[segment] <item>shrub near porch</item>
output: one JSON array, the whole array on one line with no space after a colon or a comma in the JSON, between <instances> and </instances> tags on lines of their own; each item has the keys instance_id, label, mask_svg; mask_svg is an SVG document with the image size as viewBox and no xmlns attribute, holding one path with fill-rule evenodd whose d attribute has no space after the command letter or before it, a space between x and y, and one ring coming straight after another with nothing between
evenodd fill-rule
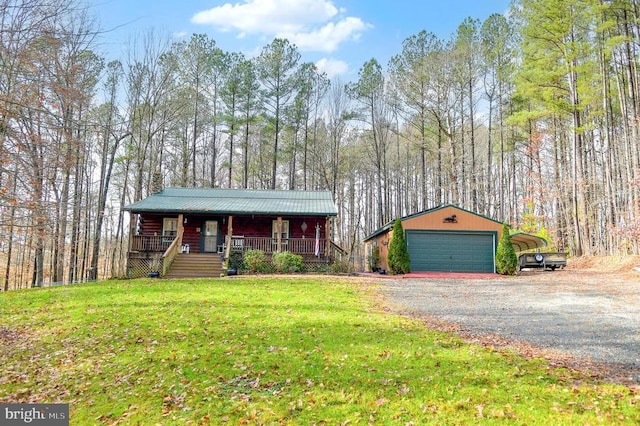
<instances>
[{"instance_id":1,"label":"shrub near porch","mask_svg":"<svg viewBox=\"0 0 640 426\"><path fill-rule=\"evenodd\" d=\"M639 396L626 387L595 384L585 377L551 369L541 360L525 361L513 354L465 344L456 337L426 329L420 321L389 314L379 309L369 287L354 279L297 276L288 278L242 277L232 279L159 281L147 279L110 282L0 294L0 306L5 324L0 328L2 375L0 381L0 402L70 402L72 424L121 423L139 424L274 423L284 424L337 423L415 424L429 422L453 424L506 420L522 424L582 424L601 423L636 424L640 421Z\"/></svg>"}]
</instances>

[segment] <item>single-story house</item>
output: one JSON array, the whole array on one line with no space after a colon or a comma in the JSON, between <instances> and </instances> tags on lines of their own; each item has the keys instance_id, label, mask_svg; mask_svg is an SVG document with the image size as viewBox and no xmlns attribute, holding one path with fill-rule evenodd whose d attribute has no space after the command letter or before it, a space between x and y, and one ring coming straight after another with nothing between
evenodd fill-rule
<instances>
[{"instance_id":1,"label":"single-story house","mask_svg":"<svg viewBox=\"0 0 640 426\"><path fill-rule=\"evenodd\" d=\"M262 250L268 256L277 252L287 251L302 255L305 263L318 262L331 263L341 249L332 242L332 219L337 216L337 209L330 191L268 190L202 188L166 188L144 199L123 208L130 213L130 236L127 271L130 277L147 275L151 271L163 276L219 276L224 262L233 252L254 249Z\"/></svg>"},{"instance_id":2,"label":"single-story house","mask_svg":"<svg viewBox=\"0 0 640 426\"><path fill-rule=\"evenodd\" d=\"M495 257L497 246L501 236L503 223L485 216L449 204L437 207L401 218L410 259L411 271L481 272L495 272ZM387 261L389 244L393 236L393 228L395 221L391 221L365 238L365 252L370 258L376 247L379 255L377 265L368 265L368 267L389 270ZM519 233L511 236L511 241L517 252L546 246L546 240L533 235Z\"/></svg>"}]
</instances>

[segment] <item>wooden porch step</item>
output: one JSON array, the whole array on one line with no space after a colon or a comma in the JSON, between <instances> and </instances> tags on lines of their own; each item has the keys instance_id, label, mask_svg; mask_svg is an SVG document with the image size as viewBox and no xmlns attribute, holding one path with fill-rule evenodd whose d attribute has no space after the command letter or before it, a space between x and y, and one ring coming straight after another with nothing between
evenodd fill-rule
<instances>
[{"instance_id":1,"label":"wooden porch step","mask_svg":"<svg viewBox=\"0 0 640 426\"><path fill-rule=\"evenodd\" d=\"M182 253L177 255L164 278L199 278L220 277L223 270L222 267L223 263L219 254L190 254Z\"/></svg>"}]
</instances>

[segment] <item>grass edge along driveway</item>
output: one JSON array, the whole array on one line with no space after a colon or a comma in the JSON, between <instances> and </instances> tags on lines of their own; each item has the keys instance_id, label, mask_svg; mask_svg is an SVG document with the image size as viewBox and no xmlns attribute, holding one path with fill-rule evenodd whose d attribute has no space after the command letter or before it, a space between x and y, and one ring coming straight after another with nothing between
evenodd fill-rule
<instances>
[{"instance_id":1,"label":"grass edge along driveway","mask_svg":"<svg viewBox=\"0 0 640 426\"><path fill-rule=\"evenodd\" d=\"M544 424L636 424L640 422L640 395L631 388L594 382L573 372L549 368L543 360L523 360L516 353L467 344L455 336L426 329L420 321L384 312L376 303L370 283L354 278L287 276L283 277L240 277L232 279L111 281L84 285L0 293L0 345L0 402L70 403L72 424L205 424L209 423L292 424L350 423L357 424L487 423Z\"/></svg>"}]
</instances>

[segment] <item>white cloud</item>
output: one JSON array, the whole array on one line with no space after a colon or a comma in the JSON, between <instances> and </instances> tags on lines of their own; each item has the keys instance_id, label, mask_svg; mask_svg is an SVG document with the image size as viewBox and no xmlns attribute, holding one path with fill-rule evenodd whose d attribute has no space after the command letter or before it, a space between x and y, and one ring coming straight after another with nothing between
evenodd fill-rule
<instances>
[{"instance_id":1,"label":"white cloud","mask_svg":"<svg viewBox=\"0 0 640 426\"><path fill-rule=\"evenodd\" d=\"M229 3L196 13L191 19L193 23L212 26L221 31L235 31L238 37L244 37L251 34L274 36L286 38L303 50L333 52L345 41L358 39L361 33L371 26L356 17L343 17L345 10L335 6L332 0L245 0L241 3Z\"/></svg>"},{"instance_id":2,"label":"white cloud","mask_svg":"<svg viewBox=\"0 0 640 426\"><path fill-rule=\"evenodd\" d=\"M173 33L173 37L177 39L182 39L186 37L187 37L188 33L184 31L179 31L181 32L175 32Z\"/></svg>"},{"instance_id":3,"label":"white cloud","mask_svg":"<svg viewBox=\"0 0 640 426\"><path fill-rule=\"evenodd\" d=\"M334 59L323 58L318 61L315 64L319 71L326 73L327 77L331 79L338 75L346 74L349 68L347 63L343 61Z\"/></svg>"},{"instance_id":4,"label":"white cloud","mask_svg":"<svg viewBox=\"0 0 640 426\"><path fill-rule=\"evenodd\" d=\"M313 51L332 52L336 50L342 42L349 40L357 40L362 32L371 26L366 24L359 18L352 17L348 17L337 22L330 22L320 28L305 32L295 32L291 33L283 32L277 33L278 37L287 39L298 46L302 51Z\"/></svg>"},{"instance_id":5,"label":"white cloud","mask_svg":"<svg viewBox=\"0 0 640 426\"><path fill-rule=\"evenodd\" d=\"M198 13L193 16L192 21L197 24L209 24L225 30L236 30L248 33L276 33L280 31L298 31L306 26L325 22L338 14L338 10L331 1L323 0L245 0L244 3L228 3Z\"/></svg>"}]
</instances>

